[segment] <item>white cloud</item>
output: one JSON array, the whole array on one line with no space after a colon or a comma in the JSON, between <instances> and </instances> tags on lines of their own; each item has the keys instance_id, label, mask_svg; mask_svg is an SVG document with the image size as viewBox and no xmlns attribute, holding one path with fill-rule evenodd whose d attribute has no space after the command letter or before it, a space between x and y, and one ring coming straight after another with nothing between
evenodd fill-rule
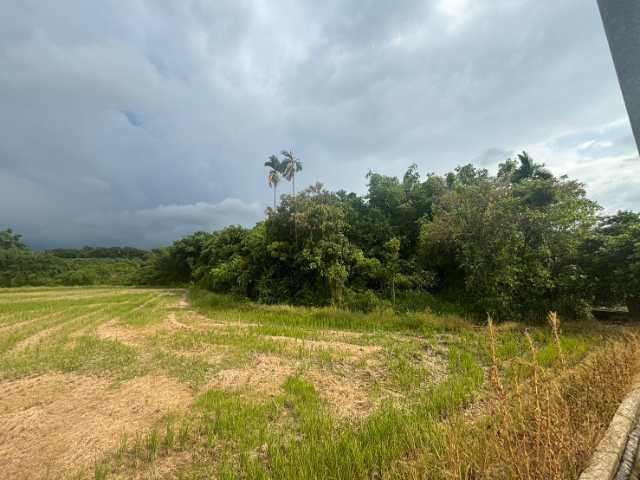
<instances>
[{"instance_id":1,"label":"white cloud","mask_svg":"<svg viewBox=\"0 0 640 480\"><path fill-rule=\"evenodd\" d=\"M529 145L526 149L537 162L544 162L555 175L565 175L585 183L589 198L598 201L607 213L623 210L640 210L640 158L633 142L628 142L627 138L631 133L629 121L615 121L596 129L585 131L575 131L568 135L535 145Z\"/></svg>"}]
</instances>

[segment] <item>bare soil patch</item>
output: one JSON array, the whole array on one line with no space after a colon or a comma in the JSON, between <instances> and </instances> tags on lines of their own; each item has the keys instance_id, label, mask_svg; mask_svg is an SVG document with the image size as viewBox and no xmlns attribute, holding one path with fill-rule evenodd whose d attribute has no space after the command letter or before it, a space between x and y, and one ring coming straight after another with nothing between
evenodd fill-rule
<instances>
[{"instance_id":1,"label":"bare soil patch","mask_svg":"<svg viewBox=\"0 0 640 480\"><path fill-rule=\"evenodd\" d=\"M426 366L429 370L435 383L438 382L444 378L448 373L448 361L445 355L447 349L443 349L441 353L432 349L431 347L427 347L427 349L422 352L422 357L421 362L422 366Z\"/></svg>"},{"instance_id":2,"label":"bare soil patch","mask_svg":"<svg viewBox=\"0 0 640 480\"><path fill-rule=\"evenodd\" d=\"M132 346L140 346L140 339L145 336L142 334L141 329L135 329L128 325L119 324L119 318L114 318L102 324L95 330L95 334L99 339L106 340L117 340L124 344Z\"/></svg>"},{"instance_id":3,"label":"bare soil patch","mask_svg":"<svg viewBox=\"0 0 640 480\"><path fill-rule=\"evenodd\" d=\"M264 336L264 338L285 342L291 347L308 349L310 351L320 352L323 351L332 351L336 353L342 354L357 358L369 356L381 352L381 346L367 346L351 344L338 341L328 341L310 340L281 336Z\"/></svg>"},{"instance_id":4,"label":"bare soil patch","mask_svg":"<svg viewBox=\"0 0 640 480\"><path fill-rule=\"evenodd\" d=\"M105 379L67 374L53 374L35 378L0 383L0 404L5 412L0 414L0 471L4 480L41 477L46 471L46 464L50 462L49 474L71 476L83 466L88 471L96 458L116 446L122 433L144 430L160 419L168 411L186 409L193 403L193 395L188 387L174 379L163 376L152 376L136 378L122 383L119 387L111 389L109 381Z\"/></svg>"},{"instance_id":5,"label":"bare soil patch","mask_svg":"<svg viewBox=\"0 0 640 480\"><path fill-rule=\"evenodd\" d=\"M99 339L108 340L117 340L124 344L132 346L139 346L143 344L144 338L153 336L157 333L162 330L173 332L181 330L193 330L193 327L180 322L176 317L174 313L171 313L163 319L162 323L140 328L135 328L129 325L119 323L120 319L116 318L102 324L95 330L95 334Z\"/></svg>"},{"instance_id":6,"label":"bare soil patch","mask_svg":"<svg viewBox=\"0 0 640 480\"><path fill-rule=\"evenodd\" d=\"M313 382L315 387L331 408L336 413L341 417L346 418L360 418L365 417L372 413L380 404L381 398L379 397L375 398L370 395L371 384L366 382L359 378L355 377L339 377L321 372L315 371L310 371L306 373L306 377Z\"/></svg>"},{"instance_id":7,"label":"bare soil patch","mask_svg":"<svg viewBox=\"0 0 640 480\"><path fill-rule=\"evenodd\" d=\"M249 366L243 368L222 370L213 376L205 388L218 388L234 390L244 388L250 388L261 393L271 396L276 396L283 392L283 385L287 377L295 373L296 367L296 363L278 356L266 355L256 355Z\"/></svg>"},{"instance_id":8,"label":"bare soil patch","mask_svg":"<svg viewBox=\"0 0 640 480\"><path fill-rule=\"evenodd\" d=\"M164 320L161 327L167 329L171 331L188 330L197 330L192 326L188 325L179 321L174 313L172 311Z\"/></svg>"}]
</instances>

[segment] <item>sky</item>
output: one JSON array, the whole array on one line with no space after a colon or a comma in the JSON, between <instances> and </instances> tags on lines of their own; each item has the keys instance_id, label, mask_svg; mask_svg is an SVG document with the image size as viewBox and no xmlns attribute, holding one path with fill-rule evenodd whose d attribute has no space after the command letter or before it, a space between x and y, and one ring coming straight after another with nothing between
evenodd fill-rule
<instances>
[{"instance_id":1,"label":"sky","mask_svg":"<svg viewBox=\"0 0 640 480\"><path fill-rule=\"evenodd\" d=\"M293 151L305 167L296 177L296 190L321 181L328 189L365 193L367 171L401 177L414 162L423 176L431 172L441 175L469 162L496 172L498 163L524 150L554 173L585 182L588 194L610 214L619 209L640 210L640 162L595 0L482 0L378 0L328 0L316 3L287 0L55 0L0 0L0 230L10 228L34 249L77 248L87 245L156 248L200 230L214 231L236 223L249 228L262 219L273 199L264 162L284 149ZM284 182L277 193L291 193L291 184Z\"/></svg>"}]
</instances>

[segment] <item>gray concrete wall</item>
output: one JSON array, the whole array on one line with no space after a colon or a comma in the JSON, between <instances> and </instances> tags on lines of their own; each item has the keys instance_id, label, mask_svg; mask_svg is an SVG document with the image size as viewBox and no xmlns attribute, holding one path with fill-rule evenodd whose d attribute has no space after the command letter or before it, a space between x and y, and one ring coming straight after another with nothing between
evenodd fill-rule
<instances>
[{"instance_id":1,"label":"gray concrete wall","mask_svg":"<svg viewBox=\"0 0 640 480\"><path fill-rule=\"evenodd\" d=\"M601 15L612 56L634 135L639 152L640 152L640 0L598 0Z\"/></svg>"}]
</instances>

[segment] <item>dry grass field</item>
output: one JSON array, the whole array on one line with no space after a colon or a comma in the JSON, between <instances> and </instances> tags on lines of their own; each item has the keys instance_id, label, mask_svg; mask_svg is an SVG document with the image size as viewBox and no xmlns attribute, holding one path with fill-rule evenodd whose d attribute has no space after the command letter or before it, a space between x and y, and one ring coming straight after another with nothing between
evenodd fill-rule
<instances>
[{"instance_id":1,"label":"dry grass field","mask_svg":"<svg viewBox=\"0 0 640 480\"><path fill-rule=\"evenodd\" d=\"M112 288L0 289L0 477L4 479L252 478L535 478L539 464L557 465L547 478L569 478L582 468L637 369L637 343L631 329L603 327L593 322L567 326L559 341L545 325L527 330L516 324L500 324L493 335L456 317L441 317L429 314L358 314L336 309L313 309L258 305L198 291ZM557 432L558 438L544 437L555 459L548 459L535 437L537 427ZM528 470L518 471L508 453L515 449L530 460ZM561 444L564 437L580 439L580 445ZM565 418L567 410L592 419ZM584 385L590 385L591 393L583 396Z\"/></svg>"}]
</instances>

